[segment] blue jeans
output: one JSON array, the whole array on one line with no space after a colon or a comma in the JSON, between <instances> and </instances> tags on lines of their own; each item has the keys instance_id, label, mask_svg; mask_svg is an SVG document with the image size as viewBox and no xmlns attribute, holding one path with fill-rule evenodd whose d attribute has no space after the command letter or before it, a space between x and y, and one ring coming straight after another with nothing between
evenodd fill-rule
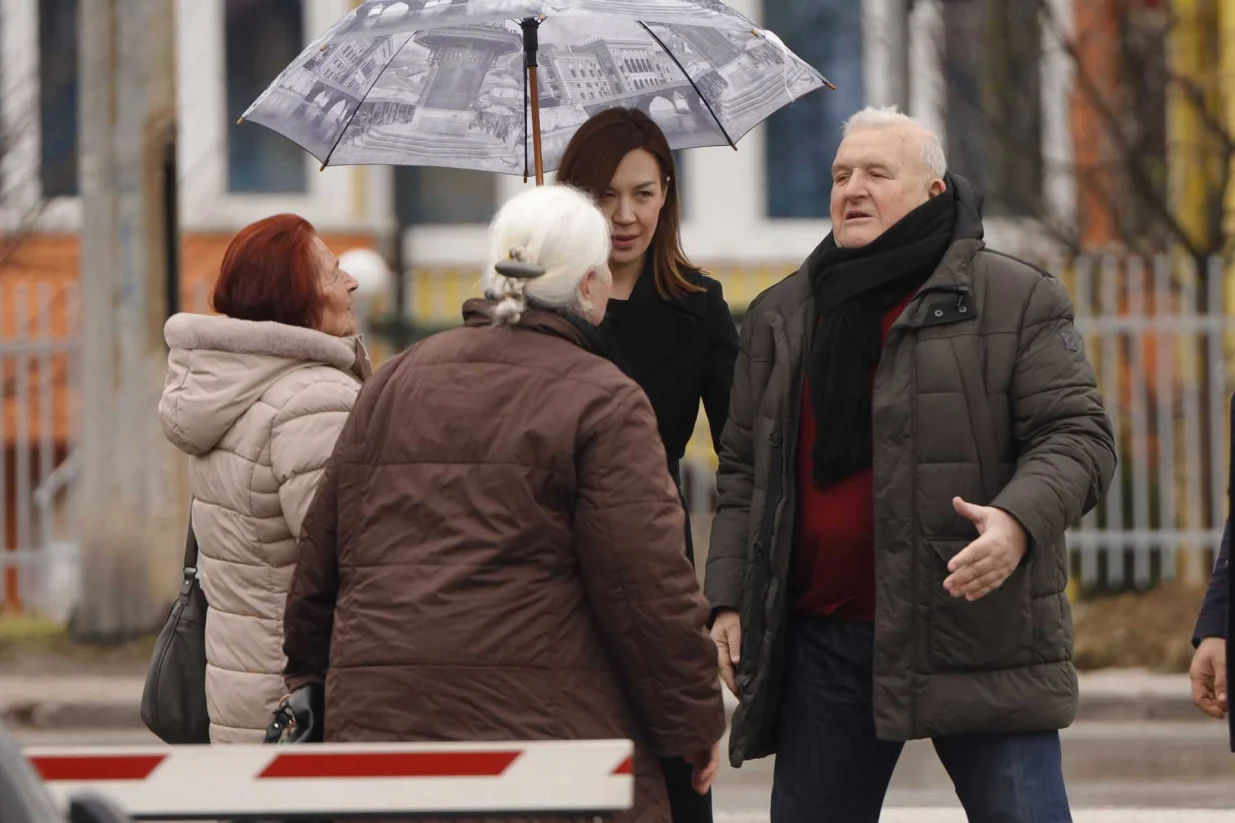
<instances>
[{"instance_id":1,"label":"blue jeans","mask_svg":"<svg viewBox=\"0 0 1235 823\"><path fill-rule=\"evenodd\" d=\"M816 618L793 618L790 622L771 807L771 823L876 823L903 743L876 739L873 716L872 685L874 628L872 624ZM952 781L970 823L1072 823L1063 777L1060 743L1058 732L1031 734L978 734L936 738L933 745Z\"/></svg>"}]
</instances>

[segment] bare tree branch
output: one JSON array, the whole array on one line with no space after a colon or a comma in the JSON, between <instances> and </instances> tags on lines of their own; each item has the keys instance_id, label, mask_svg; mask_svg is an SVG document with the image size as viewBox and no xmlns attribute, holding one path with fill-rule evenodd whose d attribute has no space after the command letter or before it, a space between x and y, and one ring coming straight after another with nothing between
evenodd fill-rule
<instances>
[{"instance_id":1,"label":"bare tree branch","mask_svg":"<svg viewBox=\"0 0 1235 823\"><path fill-rule=\"evenodd\" d=\"M1087 101L1105 124L1108 136L1119 151L1128 179L1143 204L1158 215L1174 237L1194 257L1203 256L1206 250L1198 246L1155 186L1142 164L1142 154L1129 141L1121 125L1119 117L1090 75L1081 57L1076 43L1068 35L1048 0L1038 0L1039 10L1044 20L1050 24L1062 47L1071 59L1075 67L1074 78Z\"/></svg>"},{"instance_id":2,"label":"bare tree branch","mask_svg":"<svg viewBox=\"0 0 1235 823\"><path fill-rule=\"evenodd\" d=\"M1082 246L1081 223L1061 213L1042 190L1015 184L1018 166L1005 164L1009 156L1023 163L1037 163L1042 138L1020 107L1041 105L1041 92L1029 78L1047 54L1067 62L1077 99L1091 115L1099 154L1074 160L1067 169L1041 163L1044 178L1052 173L1071 173L1091 213L1099 208L1124 246L1147 251L1169 244L1183 248L1194 260L1227 250L1233 241L1222 195L1232 180L1235 134L1204 78L1184 76L1171 65L1164 44L1179 21L1164 12L1147 11L1128 2L1118 2L1114 32L1088 29L1075 33L1049 0L945 0L945 12L959 23L944 22L954 30L939 45L949 106L961 106L960 128L977 121L988 143L977 142L976 160L989 166L1000 157L989 185L1012 189L990 193L1017 212L1033 217L1050 237L1077 251ZM1196 131L1204 146L1186 149L1204 165L1218 164L1207 176L1202 226L1205 236L1197 236L1185 215L1199 204L1171 200L1167 169L1179 157L1166 138L1166 102L1171 92L1195 114ZM1037 39L1025 30L1023 15L1031 6L1038 22ZM1113 62L1088 64L1094 45ZM953 49L959 54L961 70L954 70ZM1107 42L1095 43L1094 37L1114 37ZM969 32L970 20L979 22L979 28ZM972 140L963 130L959 139Z\"/></svg>"}]
</instances>

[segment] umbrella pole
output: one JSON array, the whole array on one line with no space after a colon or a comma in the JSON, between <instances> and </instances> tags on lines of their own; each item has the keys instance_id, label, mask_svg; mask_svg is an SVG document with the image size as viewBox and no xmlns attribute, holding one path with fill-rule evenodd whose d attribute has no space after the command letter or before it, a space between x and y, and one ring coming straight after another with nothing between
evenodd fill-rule
<instances>
[{"instance_id":1,"label":"umbrella pole","mask_svg":"<svg viewBox=\"0 0 1235 823\"><path fill-rule=\"evenodd\" d=\"M540 110L538 96L538 85L537 66L533 65L527 68L530 92L535 171L537 185L543 185L543 162L541 138Z\"/></svg>"},{"instance_id":2,"label":"umbrella pole","mask_svg":"<svg viewBox=\"0 0 1235 823\"><path fill-rule=\"evenodd\" d=\"M520 23L523 32L526 78L530 99L535 170L536 182L538 186L544 184L538 81L538 28L541 21L537 18L525 18Z\"/></svg>"}]
</instances>

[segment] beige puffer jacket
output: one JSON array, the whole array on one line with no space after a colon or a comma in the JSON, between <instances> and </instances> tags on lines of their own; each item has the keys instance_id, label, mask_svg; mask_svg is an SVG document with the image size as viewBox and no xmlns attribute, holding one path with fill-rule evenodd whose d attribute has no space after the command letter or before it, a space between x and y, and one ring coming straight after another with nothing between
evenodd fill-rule
<instances>
[{"instance_id":1,"label":"beige puffer jacket","mask_svg":"<svg viewBox=\"0 0 1235 823\"><path fill-rule=\"evenodd\" d=\"M369 371L368 358L359 339L334 337L314 330L280 324L180 313L167 322L164 335L170 348L169 371L158 412L167 438L190 456L191 521L199 542L199 576L209 607L206 630L207 666L206 686L212 743L260 743L279 699L285 694L282 626L286 595L297 558L296 547L304 515L313 497L323 467Z\"/></svg>"}]
</instances>

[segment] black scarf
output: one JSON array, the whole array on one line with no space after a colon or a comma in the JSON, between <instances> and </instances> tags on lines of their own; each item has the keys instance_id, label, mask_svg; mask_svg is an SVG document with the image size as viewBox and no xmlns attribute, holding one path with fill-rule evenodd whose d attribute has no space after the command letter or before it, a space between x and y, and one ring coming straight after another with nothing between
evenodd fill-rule
<instances>
[{"instance_id":1,"label":"black scarf","mask_svg":"<svg viewBox=\"0 0 1235 823\"><path fill-rule=\"evenodd\" d=\"M883 348L882 321L886 312L917 291L932 274L951 242L956 218L956 194L949 178L947 189L905 216L870 244L859 248L838 248L831 233L812 253L803 266L811 281L817 324L807 366L808 384L817 426L813 457L813 476L816 486L821 489L872 466L872 415L871 378Z\"/></svg>"}]
</instances>

